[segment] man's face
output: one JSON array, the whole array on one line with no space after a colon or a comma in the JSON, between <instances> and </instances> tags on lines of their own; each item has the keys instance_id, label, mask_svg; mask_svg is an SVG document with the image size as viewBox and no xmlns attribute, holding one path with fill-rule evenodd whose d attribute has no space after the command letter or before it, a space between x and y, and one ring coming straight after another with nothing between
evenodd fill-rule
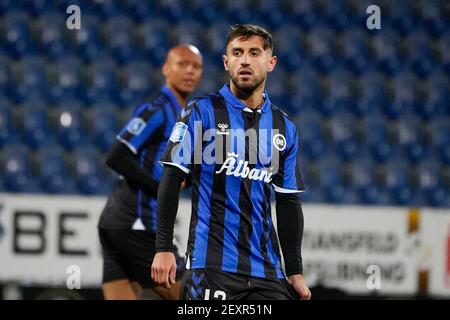
<instances>
[{"instance_id":1,"label":"man's face","mask_svg":"<svg viewBox=\"0 0 450 320\"><path fill-rule=\"evenodd\" d=\"M202 59L199 53L195 53L191 50L184 47L180 47L171 51L163 67L163 73L166 78L166 82L176 90L183 94L188 94L194 91L200 80L202 73Z\"/></svg>"},{"instance_id":2,"label":"man's face","mask_svg":"<svg viewBox=\"0 0 450 320\"><path fill-rule=\"evenodd\" d=\"M269 48L265 49L263 47L264 43L262 38L258 36L254 36L245 40L239 37L232 40L227 46L227 52L223 57L225 70L229 72L231 80L238 89L245 92L252 92L262 84L263 84L267 76L267 73L273 70L276 64L276 57L271 55L273 54Z\"/></svg>"}]
</instances>

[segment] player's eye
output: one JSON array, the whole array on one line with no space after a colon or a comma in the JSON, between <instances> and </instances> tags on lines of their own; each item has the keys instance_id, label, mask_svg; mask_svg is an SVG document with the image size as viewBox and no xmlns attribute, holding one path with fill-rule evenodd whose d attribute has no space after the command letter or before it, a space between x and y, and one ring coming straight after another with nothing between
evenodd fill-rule
<instances>
[{"instance_id":1,"label":"player's eye","mask_svg":"<svg viewBox=\"0 0 450 320\"><path fill-rule=\"evenodd\" d=\"M238 57L242 55L242 51L236 50L235 49L232 53L233 56Z\"/></svg>"}]
</instances>

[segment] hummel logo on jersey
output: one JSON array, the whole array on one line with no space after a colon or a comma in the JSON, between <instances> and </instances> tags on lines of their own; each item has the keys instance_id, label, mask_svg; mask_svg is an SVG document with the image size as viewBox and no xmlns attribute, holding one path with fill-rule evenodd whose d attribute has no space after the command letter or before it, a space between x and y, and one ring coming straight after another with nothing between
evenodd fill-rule
<instances>
[{"instance_id":1,"label":"hummel logo on jersey","mask_svg":"<svg viewBox=\"0 0 450 320\"><path fill-rule=\"evenodd\" d=\"M229 131L227 131L228 127L228 124L219 123L218 126L218 128L221 130L217 130L216 133L220 135L229 135Z\"/></svg>"},{"instance_id":2,"label":"hummel logo on jersey","mask_svg":"<svg viewBox=\"0 0 450 320\"><path fill-rule=\"evenodd\" d=\"M272 166L268 170L253 168L251 169L248 167L249 161L239 160L237 162L238 154L234 153L229 153L227 158L222 165L222 167L215 173L219 175L222 171L226 170L225 175L232 175L238 177L246 178L257 181L263 181L269 183L272 179Z\"/></svg>"},{"instance_id":3,"label":"hummel logo on jersey","mask_svg":"<svg viewBox=\"0 0 450 320\"><path fill-rule=\"evenodd\" d=\"M274 146L277 150L282 151L286 148L286 139L283 135L279 134L275 134L273 138L273 142Z\"/></svg>"}]
</instances>

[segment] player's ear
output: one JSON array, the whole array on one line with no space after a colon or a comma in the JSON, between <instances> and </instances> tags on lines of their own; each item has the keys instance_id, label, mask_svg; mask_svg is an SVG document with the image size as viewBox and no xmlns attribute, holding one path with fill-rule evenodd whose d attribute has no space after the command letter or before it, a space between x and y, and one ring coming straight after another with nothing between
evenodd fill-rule
<instances>
[{"instance_id":1,"label":"player's ear","mask_svg":"<svg viewBox=\"0 0 450 320\"><path fill-rule=\"evenodd\" d=\"M269 65L268 72L272 72L274 69L276 65L277 61L277 56L271 56L269 59Z\"/></svg>"},{"instance_id":2,"label":"player's ear","mask_svg":"<svg viewBox=\"0 0 450 320\"><path fill-rule=\"evenodd\" d=\"M168 76L169 72L169 65L166 63L164 63L162 67L162 74L166 77Z\"/></svg>"},{"instance_id":3,"label":"player's ear","mask_svg":"<svg viewBox=\"0 0 450 320\"><path fill-rule=\"evenodd\" d=\"M228 59L226 54L225 54L222 56L223 60L224 68L227 72L229 70L228 67Z\"/></svg>"}]
</instances>

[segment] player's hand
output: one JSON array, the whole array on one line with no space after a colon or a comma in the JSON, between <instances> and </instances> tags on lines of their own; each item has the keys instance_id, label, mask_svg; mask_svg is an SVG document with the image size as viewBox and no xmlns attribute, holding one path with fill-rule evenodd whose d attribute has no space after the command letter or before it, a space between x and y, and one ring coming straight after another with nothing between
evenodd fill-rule
<instances>
[{"instance_id":1,"label":"player's hand","mask_svg":"<svg viewBox=\"0 0 450 320\"><path fill-rule=\"evenodd\" d=\"M302 301L303 300L310 300L311 298L311 293L302 274L296 274L288 277L288 281L293 287L300 296Z\"/></svg>"},{"instance_id":2,"label":"player's hand","mask_svg":"<svg viewBox=\"0 0 450 320\"><path fill-rule=\"evenodd\" d=\"M171 288L171 284L175 284L176 272L176 261L174 253L170 252L158 252L154 257L151 269L151 276L153 280L156 284L161 285L169 289Z\"/></svg>"}]
</instances>

